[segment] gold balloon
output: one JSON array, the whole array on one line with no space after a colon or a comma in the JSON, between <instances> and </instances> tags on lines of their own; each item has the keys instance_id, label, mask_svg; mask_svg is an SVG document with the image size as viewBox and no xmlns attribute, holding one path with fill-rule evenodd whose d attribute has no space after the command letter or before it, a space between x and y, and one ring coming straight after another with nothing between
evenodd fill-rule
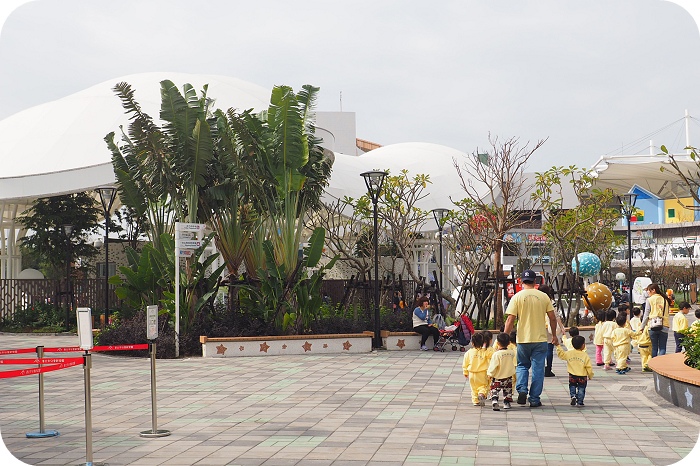
<instances>
[{"instance_id":1,"label":"gold balloon","mask_svg":"<svg viewBox=\"0 0 700 466\"><path fill-rule=\"evenodd\" d=\"M595 311L607 309L611 306L613 299L611 290L605 285L598 282L596 282L589 285L587 289L588 305Z\"/></svg>"}]
</instances>

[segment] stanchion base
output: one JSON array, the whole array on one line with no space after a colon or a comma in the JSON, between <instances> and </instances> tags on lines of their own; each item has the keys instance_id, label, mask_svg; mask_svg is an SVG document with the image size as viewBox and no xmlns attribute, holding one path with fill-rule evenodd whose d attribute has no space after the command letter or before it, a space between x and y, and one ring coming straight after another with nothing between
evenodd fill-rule
<instances>
[{"instance_id":1,"label":"stanchion base","mask_svg":"<svg viewBox=\"0 0 700 466\"><path fill-rule=\"evenodd\" d=\"M146 438L154 438L163 437L171 435L171 432L167 430L147 430L149 431L144 431L140 432L139 436Z\"/></svg>"},{"instance_id":2,"label":"stanchion base","mask_svg":"<svg viewBox=\"0 0 700 466\"><path fill-rule=\"evenodd\" d=\"M99 462L88 462L84 463L81 463L76 466L108 466L108 464L107 463Z\"/></svg>"},{"instance_id":3,"label":"stanchion base","mask_svg":"<svg viewBox=\"0 0 700 466\"><path fill-rule=\"evenodd\" d=\"M46 430L43 432L32 432L26 433L26 438L43 438L54 437L60 435L58 431L54 430Z\"/></svg>"}]
</instances>

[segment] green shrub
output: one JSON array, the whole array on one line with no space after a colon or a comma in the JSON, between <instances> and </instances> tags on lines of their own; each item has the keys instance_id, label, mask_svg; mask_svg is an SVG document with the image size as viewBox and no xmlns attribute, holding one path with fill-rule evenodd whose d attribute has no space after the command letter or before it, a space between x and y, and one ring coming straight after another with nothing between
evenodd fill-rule
<instances>
[{"instance_id":1,"label":"green shrub","mask_svg":"<svg viewBox=\"0 0 700 466\"><path fill-rule=\"evenodd\" d=\"M46 303L38 303L25 308L17 308L10 318L3 318L0 324L0 328L5 331L38 332L59 332L64 330L65 318L66 312L65 308ZM74 315L73 313L69 322L70 327L75 328Z\"/></svg>"},{"instance_id":2,"label":"green shrub","mask_svg":"<svg viewBox=\"0 0 700 466\"><path fill-rule=\"evenodd\" d=\"M691 327L692 328L681 332L683 335L682 340L682 344L685 350L685 364L696 369L700 369L700 331Z\"/></svg>"}]
</instances>

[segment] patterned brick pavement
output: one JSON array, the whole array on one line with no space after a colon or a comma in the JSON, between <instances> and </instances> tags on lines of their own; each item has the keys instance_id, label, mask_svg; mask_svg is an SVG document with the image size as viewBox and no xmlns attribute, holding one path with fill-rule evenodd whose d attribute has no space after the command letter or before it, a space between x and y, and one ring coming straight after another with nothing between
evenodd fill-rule
<instances>
[{"instance_id":1,"label":"patterned brick pavement","mask_svg":"<svg viewBox=\"0 0 700 466\"><path fill-rule=\"evenodd\" d=\"M462 352L438 353L417 351L325 356L281 356L223 359L158 360L158 428L172 431L172 436L153 439L141 438L138 432L151 429L149 360L94 354L92 374L93 442L94 461L117 465L348 465L559 465L672 464L689 454L700 433L700 417L673 406L655 394L650 373L641 373L637 354L633 354L632 372L624 376L595 369L595 378L589 383L585 408L570 407L565 365L555 357L554 370L558 377L545 379L542 409L516 406L512 410L496 412L471 406L469 387L461 372ZM85 463L83 370L81 366L45 374L46 428L58 430L61 436L42 439L25 439L25 433L38 430L37 376L0 380L0 428L6 447L19 459L32 465L60 465ZM0 349L77 345L77 337L66 336L0 335Z\"/></svg>"}]
</instances>

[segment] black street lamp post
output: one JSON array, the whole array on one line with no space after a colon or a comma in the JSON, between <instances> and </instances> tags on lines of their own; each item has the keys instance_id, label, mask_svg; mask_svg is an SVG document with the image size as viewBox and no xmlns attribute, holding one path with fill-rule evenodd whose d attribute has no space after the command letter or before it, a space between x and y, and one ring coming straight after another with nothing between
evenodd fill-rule
<instances>
[{"instance_id":1,"label":"black street lamp post","mask_svg":"<svg viewBox=\"0 0 700 466\"><path fill-rule=\"evenodd\" d=\"M109 222L110 212L116 196L116 189L113 187L101 187L97 189L103 209L105 218L105 237L104 241L105 253L105 266L104 270L105 276L104 288L105 298L104 321L104 326L108 325L109 321L109 256L108 246L109 242Z\"/></svg>"},{"instance_id":2,"label":"black street lamp post","mask_svg":"<svg viewBox=\"0 0 700 466\"><path fill-rule=\"evenodd\" d=\"M437 208L432 210L434 218L439 230L439 273L440 271L439 281L440 293L442 293L443 287L443 222L449 211L448 209L442 208ZM442 298L440 296L440 302L442 302Z\"/></svg>"},{"instance_id":3,"label":"black street lamp post","mask_svg":"<svg viewBox=\"0 0 700 466\"><path fill-rule=\"evenodd\" d=\"M631 217L635 210L635 206L637 197L638 194L630 193L617 196L620 203L620 208L622 215L626 218L627 226L628 256L628 293L631 295L633 281L632 272L632 258L631 235Z\"/></svg>"},{"instance_id":4,"label":"black street lamp post","mask_svg":"<svg viewBox=\"0 0 700 466\"><path fill-rule=\"evenodd\" d=\"M374 331L373 348L382 348L382 343L380 329L380 282L378 274L379 265L378 246L378 216L377 205L384 180L388 173L383 171L369 171L361 174L365 181L369 195L373 204L373 233L375 286L374 287Z\"/></svg>"},{"instance_id":5,"label":"black street lamp post","mask_svg":"<svg viewBox=\"0 0 700 466\"><path fill-rule=\"evenodd\" d=\"M65 330L69 332L70 324L70 313L73 302L72 284L70 270L72 242L71 240L71 236L74 226L69 224L65 224L60 226L67 243L66 248L66 286L63 294L66 296L66 307Z\"/></svg>"}]
</instances>

